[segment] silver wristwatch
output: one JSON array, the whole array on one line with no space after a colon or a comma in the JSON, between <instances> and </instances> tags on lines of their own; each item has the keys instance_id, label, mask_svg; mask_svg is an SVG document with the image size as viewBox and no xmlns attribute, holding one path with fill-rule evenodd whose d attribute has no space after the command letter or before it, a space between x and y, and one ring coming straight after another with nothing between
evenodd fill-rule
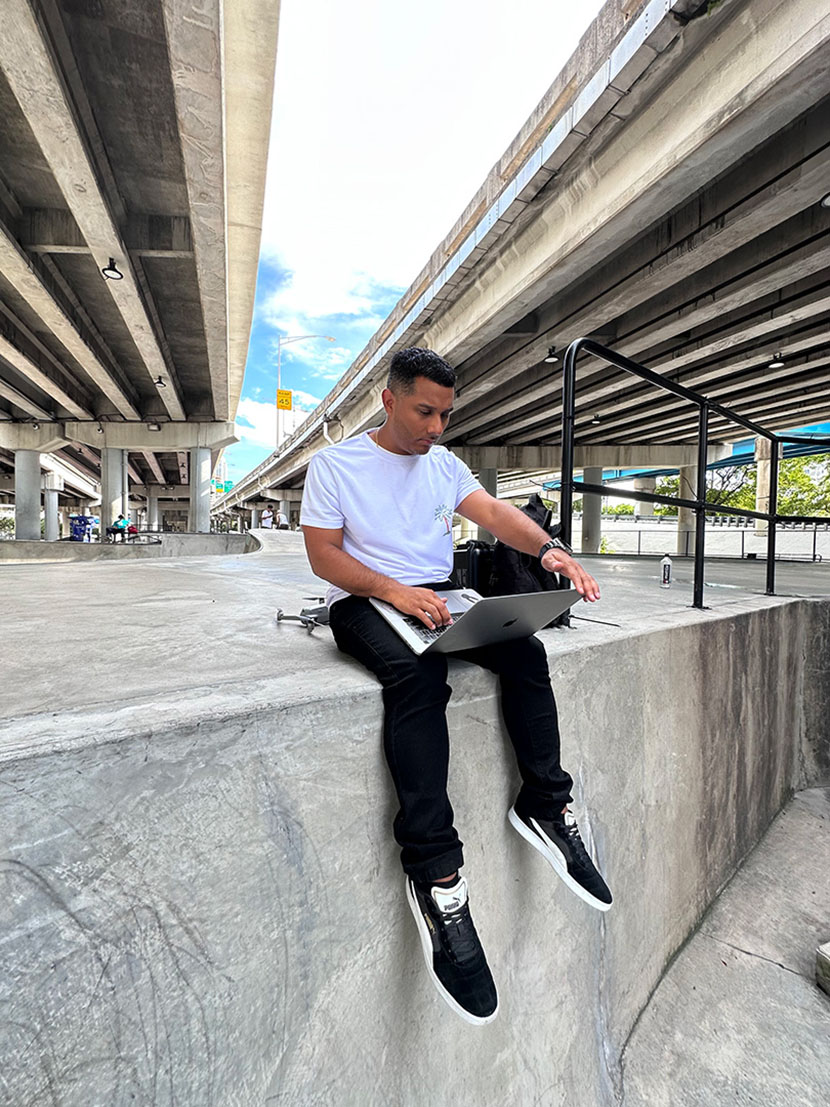
<instances>
[{"instance_id":1,"label":"silver wristwatch","mask_svg":"<svg viewBox=\"0 0 830 1107\"><path fill-rule=\"evenodd\" d=\"M542 546L538 555L540 561L548 551L554 549L559 549L564 550L567 554L572 554L572 547L558 537L550 540Z\"/></svg>"}]
</instances>

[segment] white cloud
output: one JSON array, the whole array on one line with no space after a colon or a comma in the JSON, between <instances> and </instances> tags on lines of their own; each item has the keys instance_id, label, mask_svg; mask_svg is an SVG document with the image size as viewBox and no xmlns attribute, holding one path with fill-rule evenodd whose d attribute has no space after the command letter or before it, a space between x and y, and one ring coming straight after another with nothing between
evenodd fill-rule
<instances>
[{"instance_id":1,"label":"white cloud","mask_svg":"<svg viewBox=\"0 0 830 1107\"><path fill-rule=\"evenodd\" d=\"M293 392L293 403L295 407L303 410L310 411L317 407L323 398L315 396L305 391L295 389Z\"/></svg>"},{"instance_id":2,"label":"white cloud","mask_svg":"<svg viewBox=\"0 0 830 1107\"><path fill-rule=\"evenodd\" d=\"M603 1L568 5L542 0L513 0L508 16L502 0L426 0L392 3L387 0L283 0L262 251L291 272L291 279L270 299L264 315L273 326L285 314L307 321L331 315L363 316L375 313L376 291L408 287L549 87Z\"/></svg>"},{"instance_id":3,"label":"white cloud","mask_svg":"<svg viewBox=\"0 0 830 1107\"><path fill-rule=\"evenodd\" d=\"M237 413L235 429L241 444L274 450L276 442L276 431L275 402L263 402L244 397L240 402ZM283 438L290 433L318 406L322 398L304 390L293 390L293 411L282 411L281 428Z\"/></svg>"},{"instance_id":4,"label":"white cloud","mask_svg":"<svg viewBox=\"0 0 830 1107\"><path fill-rule=\"evenodd\" d=\"M242 398L239 403L235 431L241 442L260 447L275 448L276 438L275 402L263 402L248 398Z\"/></svg>"},{"instance_id":5,"label":"white cloud","mask_svg":"<svg viewBox=\"0 0 830 1107\"><path fill-rule=\"evenodd\" d=\"M331 344L323 340L310 340L283 346L281 356L281 379L285 388L289 386L286 382L290 380L292 365L301 366L306 377L328 380L337 380L350 365L354 355L350 348ZM277 339L273 340L270 357L274 366L277 361Z\"/></svg>"},{"instance_id":6,"label":"white cloud","mask_svg":"<svg viewBox=\"0 0 830 1107\"><path fill-rule=\"evenodd\" d=\"M261 285L244 395L239 407L241 444L228 448L228 458L251 467L275 446L276 351L268 342L277 335L332 334L337 344L314 339L282 347L281 384L313 399L342 375L431 256L546 91L601 5L602 0L567 5L555 0L512 0L508 13L504 0L352 0L282 0L274 107L263 222L262 257L288 275L269 296Z\"/></svg>"}]
</instances>

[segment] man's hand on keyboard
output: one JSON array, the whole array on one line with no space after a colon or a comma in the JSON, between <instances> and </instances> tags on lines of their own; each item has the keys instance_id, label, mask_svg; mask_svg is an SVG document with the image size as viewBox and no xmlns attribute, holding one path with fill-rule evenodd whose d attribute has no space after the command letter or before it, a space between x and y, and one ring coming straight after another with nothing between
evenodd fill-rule
<instances>
[{"instance_id":1,"label":"man's hand on keyboard","mask_svg":"<svg viewBox=\"0 0 830 1107\"><path fill-rule=\"evenodd\" d=\"M453 620L448 610L446 598L439 596L430 589L403 585L396 582L395 588L382 598L386 599L398 610L404 614L417 618L429 629L451 624Z\"/></svg>"}]
</instances>

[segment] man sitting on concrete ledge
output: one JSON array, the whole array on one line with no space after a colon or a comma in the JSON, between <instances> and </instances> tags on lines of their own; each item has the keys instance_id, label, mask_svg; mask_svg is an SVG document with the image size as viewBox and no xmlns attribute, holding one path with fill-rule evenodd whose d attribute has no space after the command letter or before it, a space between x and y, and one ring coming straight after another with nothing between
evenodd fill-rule
<instances>
[{"instance_id":1,"label":"man sitting on concrete ledge","mask_svg":"<svg viewBox=\"0 0 830 1107\"><path fill-rule=\"evenodd\" d=\"M451 522L453 510L493 533L504 543L540 557L545 570L563 572L586 601L600 598L597 582L525 514L487 494L464 463L437 442L448 423L454 399L455 373L445 360L429 350L409 348L395 354L382 398L387 417L384 425L322 450L312 458L307 475L300 519L312 570L332 585L327 595L331 628L338 647L365 665L384 685L384 750L401 807L393 823L405 873L407 898L418 927L427 966L436 988L453 1010L470 1023L484 1024L497 1016L497 990L469 912L467 884L458 872L464 860L447 793L449 747L446 711L449 695L446 654L414 654L367 599L377 596L432 628L452 621L441 592L448 588L453 560ZM544 647L536 636L459 652L456 656L489 669L499 675L502 712L524 782L508 817L515 830L541 853L571 890L599 911L610 908L612 896L585 849L570 811L572 778L560 767L560 736Z\"/></svg>"}]
</instances>

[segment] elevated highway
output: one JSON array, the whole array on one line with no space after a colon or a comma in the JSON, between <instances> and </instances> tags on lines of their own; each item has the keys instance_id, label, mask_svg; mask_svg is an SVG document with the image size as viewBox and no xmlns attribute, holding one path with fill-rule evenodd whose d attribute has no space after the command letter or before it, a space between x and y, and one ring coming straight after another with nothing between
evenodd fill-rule
<instances>
[{"instance_id":1,"label":"elevated highway","mask_svg":"<svg viewBox=\"0 0 830 1107\"><path fill-rule=\"evenodd\" d=\"M53 457L64 471L63 504L89 504L88 481L96 484L103 517L126 513L131 485L156 490L144 496L150 522L166 485L189 485L190 530L208 530L211 463L222 446L234 440L233 421L242 385L255 289L273 85L279 5L247 0L149 0L139 5L118 0L102 5L84 0L5 0L0 41L0 490L15 498L17 537L40 537L40 482Z\"/></svg>"},{"instance_id":2,"label":"elevated highway","mask_svg":"<svg viewBox=\"0 0 830 1107\"><path fill-rule=\"evenodd\" d=\"M444 440L494 487L496 472L553 471L559 464L562 350L572 340L585 334L775 430L816 421L830 414L827 331L830 265L830 135L827 124L830 89L830 2L803 0L654 0L641 4L608 2L565 68L454 227L350 370L293 436L216 505L225 511L270 498L296 501L310 457L327 443L380 422L380 395L392 353L405 345L426 345L447 357L460 373L456 410ZM609 368L585 359L579 370L576 432L578 465L683 465L696 433L696 413ZM710 429L714 453L745 433L714 418Z\"/></svg>"}]
</instances>

